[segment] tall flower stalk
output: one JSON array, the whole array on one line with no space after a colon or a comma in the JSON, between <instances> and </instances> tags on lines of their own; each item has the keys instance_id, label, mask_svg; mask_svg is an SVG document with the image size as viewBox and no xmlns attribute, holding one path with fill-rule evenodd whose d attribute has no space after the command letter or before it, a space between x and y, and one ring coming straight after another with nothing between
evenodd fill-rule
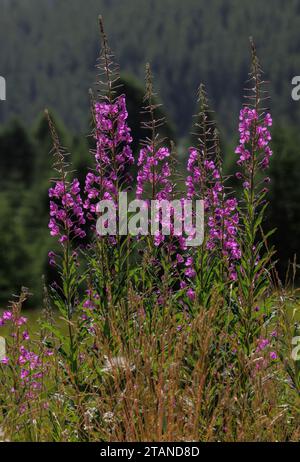
<instances>
[{"instance_id":1,"label":"tall flower stalk","mask_svg":"<svg viewBox=\"0 0 300 462\"><path fill-rule=\"evenodd\" d=\"M147 136L141 142L142 146L139 152L136 194L137 199L144 199L148 202L156 200L160 201L170 199L172 191L171 172L169 160L171 153L170 148L164 145L165 139L160 136L159 128L163 126L165 121L164 117L157 117L157 110L161 105L155 101L156 96L153 87L153 81L151 69L149 64L146 65L146 90L144 98L144 106L143 111L144 119L142 123L142 128L147 131ZM164 241L164 237L159 230L154 237L154 243L157 247Z\"/></svg>"},{"instance_id":2,"label":"tall flower stalk","mask_svg":"<svg viewBox=\"0 0 300 462\"><path fill-rule=\"evenodd\" d=\"M61 145L57 132L48 111L46 112L53 144L54 168L58 174L58 178L53 180L54 186L49 189L50 207L50 218L49 227L51 236L58 237L62 248L62 257L51 252L49 253L50 263L57 266L59 270L62 284L60 288L56 283L52 288L52 293L56 307L58 307L61 313L66 320L69 334L69 343L68 352L71 368L74 373L77 368L76 347L74 337L74 330L72 319L78 300L78 289L80 278L77 269L77 239L81 239L85 237L85 231L82 229L85 222L82 199L80 193L80 189L79 182L76 178L71 181L71 173L69 164L67 161L67 153Z\"/></svg>"},{"instance_id":3,"label":"tall flower stalk","mask_svg":"<svg viewBox=\"0 0 300 462\"><path fill-rule=\"evenodd\" d=\"M254 306L262 304L269 286L270 274L270 259L272 255L272 250L265 249L266 237L262 232L261 226L267 204L265 200L267 189L262 186L263 182L268 183L269 177L263 178L268 167L272 152L270 148L271 135L269 129L272 125L272 119L264 105L267 98L264 88L266 82L262 81L262 71L258 60L254 43L251 38L252 61L249 82L250 86L247 90L247 102L240 112L239 131L240 136L239 143L235 151L239 158L237 162L240 170L235 176L242 181L243 189L243 201L241 209L242 224L239 238L242 255L240 270L238 271L239 283L238 299L241 312L241 319L243 334L243 341L247 354L250 354L258 327L253 311Z\"/></svg>"},{"instance_id":4,"label":"tall flower stalk","mask_svg":"<svg viewBox=\"0 0 300 462\"><path fill-rule=\"evenodd\" d=\"M137 177L137 185L136 196L140 199L146 191L146 199L154 200L169 199L172 191L172 185L170 180L171 172L169 163L167 159L171 156L169 147L164 146L165 139L160 136L158 129L165 123L164 117L156 118L156 111L161 105L155 102L155 94L153 88L153 81L151 69L149 63L146 66L146 90L144 100L145 105L143 111L145 120L142 123L142 128L147 130L148 135L142 142L142 147L140 151L138 162L139 169Z\"/></svg>"},{"instance_id":5,"label":"tall flower stalk","mask_svg":"<svg viewBox=\"0 0 300 462\"><path fill-rule=\"evenodd\" d=\"M185 245L182 236L176 236L173 219L176 212L175 208L168 202L174 199L174 187L172 179L175 165L174 158L175 149L169 140L161 135L161 129L165 123L165 117L161 115L159 109L162 105L157 102L157 96L154 90L152 71L149 62L146 66L145 79L145 89L142 128L145 132L145 136L141 143L141 147L138 159L136 198L144 200L148 205L152 204L151 215L148 219L147 225L151 227L151 235L141 240L141 245L147 244L147 249L144 255L141 271L147 273L147 278L143 277L143 288L149 290L152 294L153 300L148 309L151 317L153 304L158 303L163 312L167 311L174 293L175 280L178 275L177 265L183 261L181 254ZM163 210L165 206L167 210L167 222L165 222ZM165 224L168 229L168 235L164 235L163 230ZM153 233L153 226L156 227Z\"/></svg>"},{"instance_id":6,"label":"tall flower stalk","mask_svg":"<svg viewBox=\"0 0 300 462\"><path fill-rule=\"evenodd\" d=\"M116 96L116 92L119 78L118 67L114 62L113 55L109 49L105 32L103 26L102 18L99 19L102 47L98 66L99 72L99 76L96 99L92 97L92 113L94 124L94 129L92 135L96 144L96 148L92 153L95 164L94 170L87 174L85 186L85 192L87 196L85 204L90 219L95 218L96 212L96 204L103 199L109 199L114 201L117 208L118 204L118 193L121 191L127 191L130 189L132 178L129 172L131 166L134 162L131 147L132 138L130 129L127 123L128 113L126 107L126 102L125 95Z\"/></svg>"},{"instance_id":7,"label":"tall flower stalk","mask_svg":"<svg viewBox=\"0 0 300 462\"><path fill-rule=\"evenodd\" d=\"M129 192L132 187L131 167L134 162L131 146L132 140L131 131L127 122L128 115L125 94L118 95L119 68L114 61L114 57L108 45L107 38L104 30L102 18L99 16L99 21L101 41L101 50L98 65L98 72L97 93L91 97L91 110L94 127L92 133L95 144L95 149L91 151L94 161L94 168L88 172L85 182L85 196L84 207L87 212L87 217L92 225L94 233L93 245L89 248L89 272L96 272L98 276L98 286L93 289L100 291L102 303L105 309L110 285L113 294L121 290L126 290L127 285L128 259L129 250L127 238L121 237L118 232L115 236L108 235L103 236L97 233L94 225L99 216L96 205L102 200L111 200L114 205L114 217L118 221L117 213L119 206L118 200L120 192ZM108 222L105 222L103 227L107 228Z\"/></svg>"},{"instance_id":8,"label":"tall flower stalk","mask_svg":"<svg viewBox=\"0 0 300 462\"><path fill-rule=\"evenodd\" d=\"M206 222L203 245L197 250L195 259L194 270L188 269L189 273L194 273L196 278L195 283L199 297L202 303L207 303L212 287L219 283L224 284L226 279L235 280L236 276L235 264L240 257L240 249L236 238L239 219L237 211L237 200L227 193L225 186L225 180L223 176L219 137L212 116L212 112L209 108L204 85L200 84L198 100L199 112L196 116L195 131L194 136L197 141L197 146L189 148L189 157L187 165L188 176L186 182L188 199L202 199L204 203ZM211 267L211 271L207 272L207 267Z\"/></svg>"}]
</instances>

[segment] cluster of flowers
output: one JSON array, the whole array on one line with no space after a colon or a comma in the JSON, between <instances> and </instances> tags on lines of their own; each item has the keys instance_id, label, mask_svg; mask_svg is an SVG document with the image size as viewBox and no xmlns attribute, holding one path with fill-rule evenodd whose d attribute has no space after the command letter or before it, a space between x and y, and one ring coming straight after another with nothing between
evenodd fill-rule
<instances>
[{"instance_id":1,"label":"cluster of flowers","mask_svg":"<svg viewBox=\"0 0 300 462\"><path fill-rule=\"evenodd\" d=\"M136 198L141 199L146 189L152 200L168 200L173 189L170 179L171 175L171 171L169 163L166 159L171 156L168 147L161 147L156 150L149 144L140 150L139 156L137 164L139 168L137 178ZM157 247L165 240L163 234L158 230L154 237L154 242ZM160 218L158 215L157 220L163 226Z\"/></svg>"},{"instance_id":2,"label":"cluster of flowers","mask_svg":"<svg viewBox=\"0 0 300 462\"><path fill-rule=\"evenodd\" d=\"M85 223L82 200L80 194L80 187L78 179L75 178L70 184L61 180L56 182L54 187L49 189L50 205L50 218L49 227L51 236L60 236L59 240L62 244L69 239L74 237L85 238L85 231L81 228Z\"/></svg>"},{"instance_id":3,"label":"cluster of flowers","mask_svg":"<svg viewBox=\"0 0 300 462\"><path fill-rule=\"evenodd\" d=\"M99 294L95 291L91 289L86 290L87 297L82 306L82 311L81 318L83 322L84 322L89 333L93 335L95 334L94 324L93 313L95 309L96 311L97 304L100 298Z\"/></svg>"},{"instance_id":4,"label":"cluster of flowers","mask_svg":"<svg viewBox=\"0 0 300 462\"><path fill-rule=\"evenodd\" d=\"M194 290L191 286L189 280L191 280L195 278L196 274L196 272L194 268L194 258L188 255L177 254L176 258L177 258L178 263L184 265L184 269L183 273L185 277L185 278L180 281L180 289L184 290L186 293L187 297L191 300L195 300L196 294Z\"/></svg>"},{"instance_id":5,"label":"cluster of flowers","mask_svg":"<svg viewBox=\"0 0 300 462\"><path fill-rule=\"evenodd\" d=\"M95 172L88 172L85 184L85 191L87 198L84 203L84 207L87 211L87 217L91 220L95 219L96 206L99 201L105 199L116 201L119 190L122 184L122 190L128 190L131 181L131 177L128 172L128 168L134 161L130 145L132 141L130 130L127 123L128 113L126 107L125 96L121 95L116 99L114 103L104 102L97 102L94 106L96 126L95 132L96 148L95 157L96 165Z\"/></svg>"},{"instance_id":6,"label":"cluster of flowers","mask_svg":"<svg viewBox=\"0 0 300 462\"><path fill-rule=\"evenodd\" d=\"M151 145L147 145L140 150L139 158L137 164L139 168L137 180L136 198L141 199L147 184L149 185L152 200L153 199L160 200L169 198L172 191L172 185L170 181L171 173L169 163L165 159L171 156L168 147L161 147L155 152Z\"/></svg>"},{"instance_id":7,"label":"cluster of flowers","mask_svg":"<svg viewBox=\"0 0 300 462\"><path fill-rule=\"evenodd\" d=\"M235 269L235 262L241 258L241 251L237 239L237 228L239 221L239 216L237 212L238 201L234 198L225 199L223 205L220 200L224 191L224 186L219 183L212 188L211 195L211 204L214 208L213 213L208 217L209 235L207 243L207 248L211 250L220 245L223 256L227 263L230 277L232 280L236 280L237 276Z\"/></svg>"},{"instance_id":8,"label":"cluster of flowers","mask_svg":"<svg viewBox=\"0 0 300 462\"><path fill-rule=\"evenodd\" d=\"M209 250L213 250L221 247L222 254L227 262L230 278L236 280L235 262L241 258L241 253L237 239L237 229L239 221L239 216L237 212L238 201L234 198L226 198L223 184L222 184L220 172L213 160L202 159L198 150L194 148L190 148L190 153L188 161L187 169L190 174L186 180L187 192L188 198L193 199L197 194L197 187L202 184L203 190L199 192L204 200L205 210L208 216L208 221L209 233L206 245Z\"/></svg>"},{"instance_id":9,"label":"cluster of flowers","mask_svg":"<svg viewBox=\"0 0 300 462\"><path fill-rule=\"evenodd\" d=\"M272 340L274 340L277 336L277 332L276 330L272 332L271 331L270 338L266 338L262 337L258 338L257 342L256 353L260 355L256 360L256 370L259 370L264 368L268 366L270 362L270 361L274 361L278 359L278 356L276 352L272 350Z\"/></svg>"},{"instance_id":10,"label":"cluster of flowers","mask_svg":"<svg viewBox=\"0 0 300 462\"><path fill-rule=\"evenodd\" d=\"M187 166L187 171L191 174L186 178L187 196L188 199L194 199L197 194L197 187L201 182L203 178L203 173L201 169L201 164L200 155L197 149L193 147L189 149L189 156Z\"/></svg>"},{"instance_id":11,"label":"cluster of flowers","mask_svg":"<svg viewBox=\"0 0 300 462\"><path fill-rule=\"evenodd\" d=\"M255 150L259 159L260 168L265 169L269 166L270 157L273 155L269 145L271 139L271 135L269 129L272 125L272 117L268 112L261 120L256 110L245 106L240 112L239 121L239 131L240 135L239 144L234 152L240 156L237 162L238 165L247 167L248 163L252 160L251 157L255 153L251 153L251 148L249 145L250 140L255 140ZM249 188L249 182L245 180L244 185L245 188ZM238 171L237 176L241 180L244 176Z\"/></svg>"},{"instance_id":12,"label":"cluster of flowers","mask_svg":"<svg viewBox=\"0 0 300 462\"><path fill-rule=\"evenodd\" d=\"M9 322L13 327L13 332L11 335L17 344L18 350L18 356L16 364L19 368L18 372L20 384L25 390L25 398L28 400L32 400L36 397L36 393L40 391L42 387L42 381L47 369L47 364L42 360L40 356L24 346L23 342L28 342L30 338L28 331L26 328L27 318L20 316L15 316L12 311L5 311L0 319L0 326L3 326ZM11 359L6 355L0 362L5 365L10 365ZM50 350L46 350L43 354L47 357L51 356L54 353ZM10 392L15 393L16 391L13 387ZM26 406L21 406L25 410Z\"/></svg>"},{"instance_id":13,"label":"cluster of flowers","mask_svg":"<svg viewBox=\"0 0 300 462\"><path fill-rule=\"evenodd\" d=\"M4 311L3 315L0 318L0 327L5 326L6 323L10 322L14 322L15 326L20 327L27 323L27 318L23 317L14 318L13 313L10 311ZM23 336L24 340L28 340L29 338L27 331L25 331L24 333L23 331Z\"/></svg>"}]
</instances>

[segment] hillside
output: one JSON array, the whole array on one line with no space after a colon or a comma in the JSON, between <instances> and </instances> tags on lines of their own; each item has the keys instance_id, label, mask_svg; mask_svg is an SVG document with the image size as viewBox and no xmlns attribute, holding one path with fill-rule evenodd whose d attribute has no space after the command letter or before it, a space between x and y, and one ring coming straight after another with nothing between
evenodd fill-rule
<instances>
[{"instance_id":1,"label":"hillside","mask_svg":"<svg viewBox=\"0 0 300 462\"><path fill-rule=\"evenodd\" d=\"M291 78L300 73L300 6L297 0L275 0L271 2L230 0L226 1L182 0L87 0L83 2L76 0L1 0L0 31L1 52L0 57L0 74L7 78L7 103L0 106L0 121L6 121L13 115L21 116L26 122L31 122L46 105L54 108L71 129L82 130L87 126L88 88L94 83L94 66L99 50L97 16L100 12L104 18L111 45L123 70L132 74L142 82L145 62L149 60L152 64L159 89L170 117L176 124L181 136L188 134L195 106L195 98L197 87L201 81L206 84L221 126L229 137L235 127L244 82L247 77L249 57L246 52L249 34L254 36L267 79L271 81L272 111L277 120L298 123L300 118L300 104L291 100ZM228 111L233 114L228 118Z\"/></svg>"}]
</instances>

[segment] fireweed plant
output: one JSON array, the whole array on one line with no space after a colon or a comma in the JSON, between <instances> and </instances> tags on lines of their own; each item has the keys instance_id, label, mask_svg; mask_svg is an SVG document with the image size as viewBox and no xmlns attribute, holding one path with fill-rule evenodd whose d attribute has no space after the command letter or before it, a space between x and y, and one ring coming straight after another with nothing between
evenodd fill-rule
<instances>
[{"instance_id":1,"label":"fireweed plant","mask_svg":"<svg viewBox=\"0 0 300 462\"><path fill-rule=\"evenodd\" d=\"M6 439L20 441L285 441L294 441L300 438L299 360L291 360L292 338L298 333L286 309L299 303L291 291L283 288L278 280L274 282L273 251L268 245L268 234L263 231L268 178L267 171L272 152L270 148L272 117L264 107L265 96L261 70L253 43L250 78L246 101L240 113L238 145L236 149L238 171L236 175L242 185L242 196L228 187L228 178L224 175L219 137L203 84L199 87L198 102L199 113L195 116L195 143L187 152L187 175L183 180L176 171L174 142L159 136L163 120L156 115L158 107L150 66L146 66L146 89L143 110L145 136L136 157L131 150L132 136L127 121L126 96L118 91L118 72L100 19L102 49L98 65L99 74L96 92L91 93L92 130L94 167L87 173L84 185L80 185L72 170L67 151L61 144L50 115L46 111L53 143L54 166L57 174L49 190L50 213L49 230L58 243L56 252L49 252L49 264L58 270L55 282L44 288L44 307L39 334L30 334L28 322L21 311L29 292L25 289L0 316L0 327L5 334L6 346L0 357L0 434ZM167 237L161 232L162 216L157 214L158 231L153 235L99 235L95 227L99 213L97 205L101 200L111 199L117 212L119 192L127 192L132 199L157 200L173 200L202 199L205 211L204 242L195 248L187 245L188 235L177 236L173 227ZM180 180L185 186L184 194L176 188Z\"/></svg>"},{"instance_id":2,"label":"fireweed plant","mask_svg":"<svg viewBox=\"0 0 300 462\"><path fill-rule=\"evenodd\" d=\"M272 231L265 235L262 230L262 225L264 214L267 204L265 198L268 191L266 187L270 180L266 173L272 154L270 146L271 137L270 130L272 123L272 118L264 107L267 97L264 88L265 82L261 80L262 73L253 42L251 38L252 56L252 65L249 82L251 88L247 90L247 97L248 101L240 112L239 123L239 143L235 151L238 156L237 164L241 170L235 174L242 181L243 191L243 199L241 203L241 224L239 236L239 240L241 251L241 263L237 271L239 281L238 294L238 303L240 314L240 329L241 339L248 355L260 329L260 321L253 316L253 307L259 306L270 290L270 272L272 268L270 261L274 250L266 248L267 239Z\"/></svg>"},{"instance_id":3,"label":"fireweed plant","mask_svg":"<svg viewBox=\"0 0 300 462\"><path fill-rule=\"evenodd\" d=\"M226 179L223 175L220 153L220 146L218 133L214 123L211 119L211 115L204 86L200 85L198 103L200 111L196 117L195 134L199 146L189 148L189 157L187 167L188 175L186 182L188 199L199 198L204 199L205 212L208 217L206 224L205 243L198 249L195 261L196 267L187 274L196 277L197 296L202 305L208 303L212 287L225 282L229 284L237 278L236 267L241 257L240 247L237 238L239 219L237 208L237 199L232 196L232 192L226 189Z\"/></svg>"}]
</instances>

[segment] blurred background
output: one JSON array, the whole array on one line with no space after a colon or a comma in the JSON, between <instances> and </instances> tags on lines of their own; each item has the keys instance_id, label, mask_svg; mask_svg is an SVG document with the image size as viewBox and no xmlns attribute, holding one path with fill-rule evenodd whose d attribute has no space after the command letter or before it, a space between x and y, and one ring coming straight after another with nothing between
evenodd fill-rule
<instances>
[{"instance_id":1,"label":"blurred background","mask_svg":"<svg viewBox=\"0 0 300 462\"><path fill-rule=\"evenodd\" d=\"M6 79L7 100L0 105L0 309L23 284L33 292L31 303L34 308L40 306L42 293L41 274L50 279L47 252L55 245L48 232L48 203L47 192L51 175L51 143L43 113L45 106L51 110L63 142L71 152L74 164L82 181L91 162L89 151L89 89L96 80L95 64L99 53L98 15L102 13L110 45L121 68L121 77L128 100L129 119L136 141L141 138L139 113L142 103L145 62L149 61L152 65L157 90L168 120L166 133L179 144L180 162L185 163L194 113L197 112L196 96L199 83L204 83L221 132L226 171L232 174L236 157L234 150L237 139L238 113L243 100L243 88L248 75L250 59L249 36L253 36L266 77L270 82L270 108L274 119L273 138L273 157L269 174L272 178L267 227L278 229L272 241L277 246L278 269L283 277L287 269L288 263L300 249L300 102L291 100L292 77L300 74L300 0L209 0L63 0L0 0L0 75Z\"/></svg>"}]
</instances>

